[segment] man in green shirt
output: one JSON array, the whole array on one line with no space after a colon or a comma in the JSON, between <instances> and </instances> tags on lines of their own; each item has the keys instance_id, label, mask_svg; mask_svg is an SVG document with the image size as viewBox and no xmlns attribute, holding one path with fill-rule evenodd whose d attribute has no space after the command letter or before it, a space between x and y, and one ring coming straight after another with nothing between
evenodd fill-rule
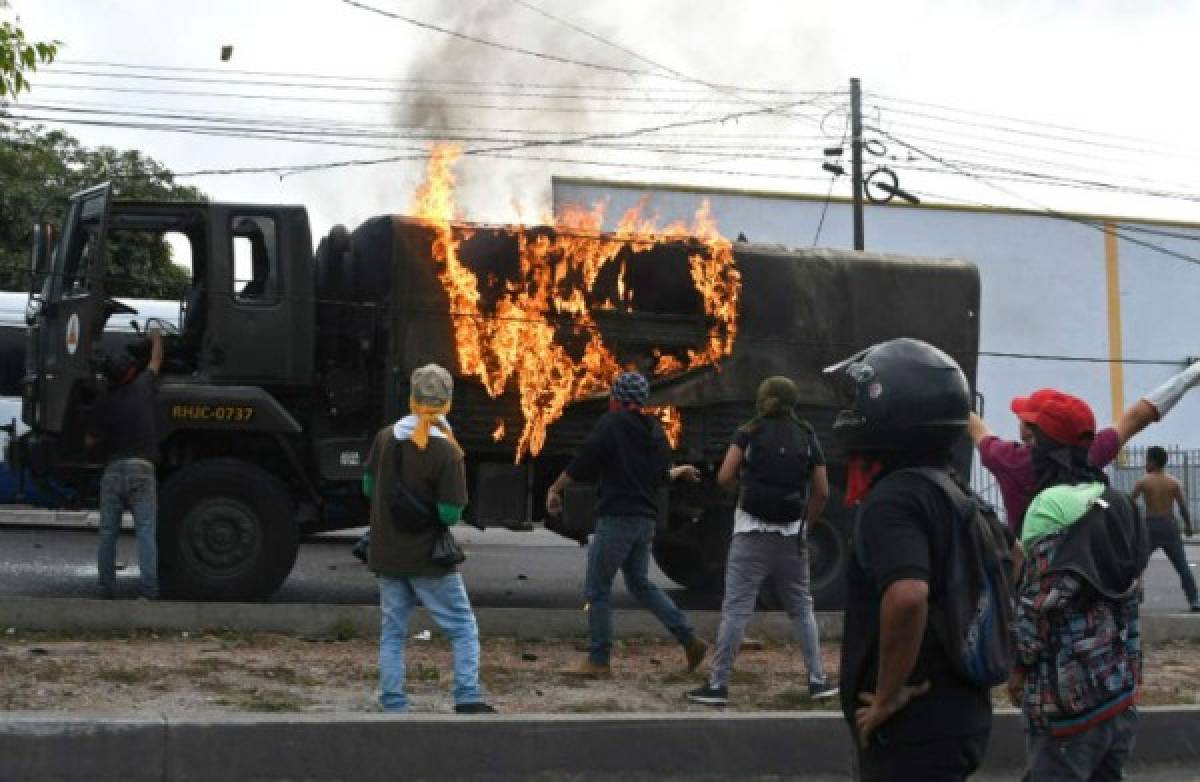
<instances>
[{"instance_id":1,"label":"man in green shirt","mask_svg":"<svg viewBox=\"0 0 1200 782\"><path fill-rule=\"evenodd\" d=\"M379 658L381 703L386 712L407 712L409 704L405 691L405 644L410 613L419 600L449 639L453 650L455 711L466 714L495 713L485 702L479 679L480 648L476 620L461 576L453 566L438 566L430 560L430 549L443 528L457 524L468 501L463 454L445 417L451 406L453 379L448 371L434 363L415 370L411 377L410 414L377 433L368 456L363 481L363 492L371 498L369 568L376 574L380 590L382 621Z\"/></svg>"}]
</instances>

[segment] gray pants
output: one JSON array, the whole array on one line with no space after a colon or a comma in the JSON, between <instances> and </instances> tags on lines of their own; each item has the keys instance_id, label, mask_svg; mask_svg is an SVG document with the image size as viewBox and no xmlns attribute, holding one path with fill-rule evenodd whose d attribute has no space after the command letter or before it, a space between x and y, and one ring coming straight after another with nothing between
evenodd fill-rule
<instances>
[{"instance_id":1,"label":"gray pants","mask_svg":"<svg viewBox=\"0 0 1200 782\"><path fill-rule=\"evenodd\" d=\"M808 551L804 539L772 532L745 532L733 535L727 564L722 616L710 674L710 686L726 687L747 625L753 613L760 587L768 577L772 577L785 608L798 633L810 683L820 683L825 680L817 626L809 583Z\"/></svg>"}]
</instances>

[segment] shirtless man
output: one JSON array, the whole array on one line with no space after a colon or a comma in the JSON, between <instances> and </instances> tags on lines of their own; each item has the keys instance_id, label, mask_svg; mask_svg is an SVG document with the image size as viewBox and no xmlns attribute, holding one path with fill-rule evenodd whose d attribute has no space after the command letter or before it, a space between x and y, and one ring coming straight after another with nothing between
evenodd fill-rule
<instances>
[{"instance_id":1,"label":"shirtless man","mask_svg":"<svg viewBox=\"0 0 1200 782\"><path fill-rule=\"evenodd\" d=\"M1173 506L1178 503L1186 535L1190 538L1193 532L1188 506L1179 481L1164 471L1168 459L1166 451L1157 445L1147 449L1146 462L1146 475L1138 481L1133 490L1132 497L1136 501L1139 496L1144 498L1146 517L1152 551L1161 547L1179 575L1181 583L1192 612L1200 612L1200 598L1194 578L1190 571L1178 525L1174 519Z\"/></svg>"}]
</instances>

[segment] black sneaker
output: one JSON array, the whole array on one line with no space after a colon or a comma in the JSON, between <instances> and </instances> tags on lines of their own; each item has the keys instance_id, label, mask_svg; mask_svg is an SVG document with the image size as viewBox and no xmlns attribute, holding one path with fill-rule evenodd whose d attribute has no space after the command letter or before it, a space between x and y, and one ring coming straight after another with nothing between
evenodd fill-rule
<instances>
[{"instance_id":1,"label":"black sneaker","mask_svg":"<svg viewBox=\"0 0 1200 782\"><path fill-rule=\"evenodd\" d=\"M727 687L713 687L706 683L705 685L694 690L689 691L684 694L685 699L693 702L711 705L726 705L728 702L728 696Z\"/></svg>"},{"instance_id":2,"label":"black sneaker","mask_svg":"<svg viewBox=\"0 0 1200 782\"><path fill-rule=\"evenodd\" d=\"M839 694L839 687L837 681L826 677L823 681L809 683L809 694L812 699L817 700L825 700L833 697Z\"/></svg>"},{"instance_id":3,"label":"black sneaker","mask_svg":"<svg viewBox=\"0 0 1200 782\"><path fill-rule=\"evenodd\" d=\"M1200 600L1195 601L1191 601L1189 607L1191 612L1196 613L1200 613Z\"/></svg>"},{"instance_id":4,"label":"black sneaker","mask_svg":"<svg viewBox=\"0 0 1200 782\"><path fill-rule=\"evenodd\" d=\"M455 708L455 712L459 714L496 714L497 710L485 702L468 703L456 704Z\"/></svg>"}]
</instances>

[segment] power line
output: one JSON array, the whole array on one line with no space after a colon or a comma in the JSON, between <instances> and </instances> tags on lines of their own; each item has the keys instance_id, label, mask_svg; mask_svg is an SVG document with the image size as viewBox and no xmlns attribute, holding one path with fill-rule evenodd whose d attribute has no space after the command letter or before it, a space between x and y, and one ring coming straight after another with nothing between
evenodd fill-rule
<instances>
[{"instance_id":1,"label":"power line","mask_svg":"<svg viewBox=\"0 0 1200 782\"><path fill-rule=\"evenodd\" d=\"M441 100L422 102L418 100L407 103L399 101L364 98L342 98L326 96L186 90L79 84L56 84L43 82L38 85L39 90L59 90L126 94L167 95L186 97L207 97L302 103L319 103L349 105L397 107L409 105L417 108L460 109L471 110L568 114L601 114L651 116L687 116L693 112L668 109L631 109L607 107L536 105L505 103L484 104L472 103L453 103Z\"/></svg>"},{"instance_id":2,"label":"power line","mask_svg":"<svg viewBox=\"0 0 1200 782\"><path fill-rule=\"evenodd\" d=\"M706 99L695 96L681 97L661 94L651 90L635 90L628 93L607 95L595 93L579 92L571 85L532 88L520 86L492 87L481 89L465 89L461 87L399 86L328 84L311 82L218 78L148 74L103 73L91 71L59 68L48 68L38 72L43 75L63 75L84 76L111 79L159 81L187 83L247 86L274 88L382 93L400 95L442 95L496 97L523 97L553 100L640 102L687 104L728 104L740 102L733 99ZM790 93L791 97L825 94L817 90L803 93Z\"/></svg>"},{"instance_id":3,"label":"power line","mask_svg":"<svg viewBox=\"0 0 1200 782\"><path fill-rule=\"evenodd\" d=\"M1140 142L1155 145L1160 145L1158 141L1141 137L1110 133L1083 128L997 114L970 110L939 104L880 94L872 91L870 95L875 99L942 110L965 115L1001 120L1007 122L1047 128L1120 140Z\"/></svg>"},{"instance_id":4,"label":"power line","mask_svg":"<svg viewBox=\"0 0 1200 782\"><path fill-rule=\"evenodd\" d=\"M1068 214L1046 207L1027 197L1017 194L990 181L986 178L943 159L878 128L869 128L874 132L878 133L905 147L966 177L977 181L1010 197L1025 201L1047 216L1081 224L1107 235L1112 235L1129 242L1189 263L1200 265L1200 259L1145 240L1123 234L1120 229Z\"/></svg>"},{"instance_id":5,"label":"power line","mask_svg":"<svg viewBox=\"0 0 1200 782\"><path fill-rule=\"evenodd\" d=\"M541 147L571 146L590 141L627 139L654 133L665 130L721 123L743 118L774 113L802 105L811 101L797 101L780 105L687 120L683 120L627 130L598 132L558 139L529 139L493 147L463 149L463 155L485 155ZM176 177L255 173L273 173L287 175L340 168L374 165L413 160L417 157L413 155L396 155L382 158L368 158L286 166L275 166L205 169L188 172L175 172Z\"/></svg>"},{"instance_id":6,"label":"power line","mask_svg":"<svg viewBox=\"0 0 1200 782\"><path fill-rule=\"evenodd\" d=\"M584 61L532 50L478 37L409 17L395 12L382 9L354 0L340 0L345 4L362 10L393 19L424 29L440 33L481 45L557 63L616 73L628 76L654 76L654 74L641 70Z\"/></svg>"},{"instance_id":7,"label":"power line","mask_svg":"<svg viewBox=\"0 0 1200 782\"><path fill-rule=\"evenodd\" d=\"M222 68L121 63L109 61L56 59L55 64L39 71L45 73L53 72L58 65L95 66L137 70L177 72L212 73L230 75L248 75L287 78L303 78L350 81L379 84L414 84L480 86L547 89L576 89L612 92L622 92L678 94L701 94L709 90L693 90L677 87L656 87L607 84L600 85L576 84L565 85L550 83L474 80L466 79L412 79L272 71L242 70ZM738 86L737 91L781 97L797 97L803 94L791 90Z\"/></svg>"}]
</instances>

